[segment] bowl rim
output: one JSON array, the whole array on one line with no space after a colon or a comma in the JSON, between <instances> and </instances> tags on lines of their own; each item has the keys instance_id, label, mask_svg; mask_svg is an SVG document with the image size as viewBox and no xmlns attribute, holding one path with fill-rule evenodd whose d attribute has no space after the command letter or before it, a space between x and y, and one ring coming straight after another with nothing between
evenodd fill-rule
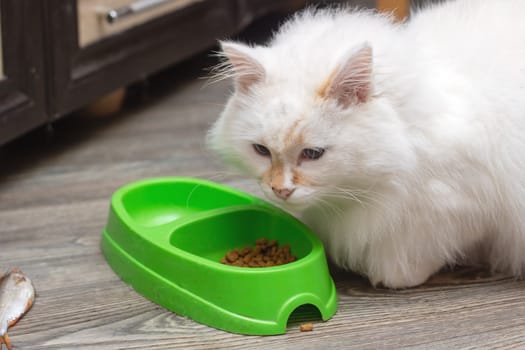
<instances>
[{"instance_id":1,"label":"bowl rim","mask_svg":"<svg viewBox=\"0 0 525 350\"><path fill-rule=\"evenodd\" d=\"M111 203L120 221L136 234L169 254L176 253L179 257L210 269L238 273L250 273L255 274L271 272L277 272L283 270L296 269L323 254L324 250L321 240L313 233L311 229L294 216L279 208L259 198L231 187L204 179L187 177L153 177L140 180L123 186L116 191L111 199ZM308 241L310 248L309 252L303 257L293 262L277 266L254 268L232 266L213 261L205 257L190 252L173 244L171 238L177 230L207 218L234 213L240 211L253 211L266 212L269 215L278 215L293 222L304 239ZM213 189L230 193L248 200L249 204L239 204L207 210L191 214L187 217L182 217L170 222L164 223L154 226L145 226L137 222L129 213L123 202L124 197L130 192L138 188L158 184L170 184L186 183L206 186ZM168 242L169 248L160 243L158 239L152 239L154 232L167 231L164 235Z\"/></svg>"}]
</instances>

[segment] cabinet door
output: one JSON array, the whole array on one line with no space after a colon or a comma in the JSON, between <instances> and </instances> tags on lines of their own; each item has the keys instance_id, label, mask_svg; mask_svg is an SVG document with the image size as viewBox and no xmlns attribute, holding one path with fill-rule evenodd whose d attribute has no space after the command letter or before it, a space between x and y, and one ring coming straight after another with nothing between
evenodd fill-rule
<instances>
[{"instance_id":1,"label":"cabinet door","mask_svg":"<svg viewBox=\"0 0 525 350\"><path fill-rule=\"evenodd\" d=\"M53 119L86 104L115 89L146 77L152 73L184 59L215 44L217 39L235 32L237 24L235 0L211 0L185 1L185 6L171 8L135 25L114 31L106 31L105 27L97 28L97 21L91 21L91 25L82 26L83 16L89 16L89 6L84 6L86 1L68 0L47 0L46 5L46 21L49 25L50 64L53 74L50 103ZM96 4L119 5L122 1L96 0ZM86 28L103 33L95 38L85 34ZM104 10L98 21L105 21ZM133 15L123 21L133 20ZM179 4L182 0L171 0Z\"/></svg>"},{"instance_id":2,"label":"cabinet door","mask_svg":"<svg viewBox=\"0 0 525 350\"><path fill-rule=\"evenodd\" d=\"M33 128L46 122L44 90L43 63L43 42L41 1L21 0L0 0L1 45L0 74L0 145Z\"/></svg>"}]
</instances>

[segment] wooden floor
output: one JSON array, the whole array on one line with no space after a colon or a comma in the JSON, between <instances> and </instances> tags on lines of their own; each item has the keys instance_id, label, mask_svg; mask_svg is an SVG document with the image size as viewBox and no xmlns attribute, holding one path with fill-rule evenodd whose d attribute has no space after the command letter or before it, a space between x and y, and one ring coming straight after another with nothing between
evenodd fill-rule
<instances>
[{"instance_id":1,"label":"wooden floor","mask_svg":"<svg viewBox=\"0 0 525 350\"><path fill-rule=\"evenodd\" d=\"M99 246L102 230L106 220L110 196L117 188L132 181L155 176L190 176L211 179L260 195L256 183L228 173L216 158L205 149L204 140L206 131L219 112L229 92L227 82L205 87L205 80L196 78L202 73L200 64L191 63L171 72L167 80L151 87L150 97L115 117L98 119L74 116L54 125L52 133L38 132L0 150L0 269L20 267L34 282L38 295L33 308L9 333L16 349L258 349L482 349L525 348L525 283L499 276L490 276L482 270L464 270L440 274L420 288L401 291L393 291L371 288L367 281L349 273L333 270L338 292L339 304L337 314L327 322L315 322L315 331L301 334L297 324L292 324L285 335L264 337L236 335L213 329L168 311L147 300L122 282L107 265Z\"/></svg>"}]
</instances>

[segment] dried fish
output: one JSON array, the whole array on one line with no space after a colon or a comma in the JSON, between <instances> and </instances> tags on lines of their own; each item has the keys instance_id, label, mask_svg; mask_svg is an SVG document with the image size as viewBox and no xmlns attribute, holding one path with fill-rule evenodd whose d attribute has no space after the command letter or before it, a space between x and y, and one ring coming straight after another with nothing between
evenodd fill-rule
<instances>
[{"instance_id":1,"label":"dried fish","mask_svg":"<svg viewBox=\"0 0 525 350\"><path fill-rule=\"evenodd\" d=\"M12 350L12 345L7 333L8 328L14 325L30 308L34 302L35 292L31 280L27 277L18 269L14 269L0 277L0 350L5 343L8 350Z\"/></svg>"}]
</instances>

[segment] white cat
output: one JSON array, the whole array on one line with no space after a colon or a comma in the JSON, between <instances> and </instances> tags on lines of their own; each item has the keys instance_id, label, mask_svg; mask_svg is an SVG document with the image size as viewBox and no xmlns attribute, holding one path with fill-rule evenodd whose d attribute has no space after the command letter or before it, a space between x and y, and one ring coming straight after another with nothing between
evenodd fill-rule
<instances>
[{"instance_id":1,"label":"white cat","mask_svg":"<svg viewBox=\"0 0 525 350\"><path fill-rule=\"evenodd\" d=\"M329 256L338 265L367 275L372 283L394 288L410 287L420 284L445 265L482 260L495 270L507 272L519 277L525 273L525 85L525 0L458 0L438 5L419 11L406 23L396 24L387 16L371 12L342 9L303 11L285 24L267 46L251 46L223 41L222 48L226 63L220 69L219 76L232 76L235 82L235 89L222 114L209 133L210 146L245 173L258 179L265 193L278 204L301 216L323 239Z\"/></svg>"}]
</instances>

